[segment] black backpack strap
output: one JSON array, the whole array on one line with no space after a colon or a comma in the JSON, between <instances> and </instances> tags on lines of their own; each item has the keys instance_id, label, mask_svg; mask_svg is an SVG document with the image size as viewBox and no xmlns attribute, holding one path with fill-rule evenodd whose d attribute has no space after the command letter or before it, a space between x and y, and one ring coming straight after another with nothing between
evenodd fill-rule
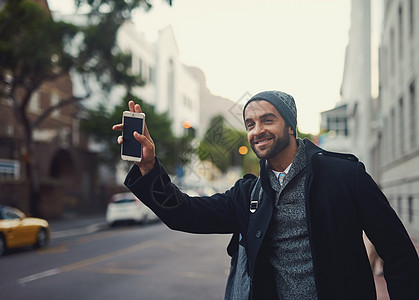
<instances>
[{"instance_id":1,"label":"black backpack strap","mask_svg":"<svg viewBox=\"0 0 419 300\"><path fill-rule=\"evenodd\" d=\"M251 193L250 202L250 211L251 213L255 213L261 201L262 197L262 187L260 181L260 176L259 178L258 176L257 181Z\"/></svg>"},{"instance_id":2,"label":"black backpack strap","mask_svg":"<svg viewBox=\"0 0 419 300\"><path fill-rule=\"evenodd\" d=\"M227 247L227 252L230 257L237 253L238 249L239 241L239 235L241 235L237 232L233 234Z\"/></svg>"},{"instance_id":3,"label":"black backpack strap","mask_svg":"<svg viewBox=\"0 0 419 300\"><path fill-rule=\"evenodd\" d=\"M263 190L260 181L260 177L258 177L256 182L252 190L250 200L250 210L253 214L256 211L260 203L262 198L262 194ZM238 232L234 233L227 247L227 253L231 256L233 256L238 250L239 238L240 234L241 233Z\"/></svg>"}]
</instances>

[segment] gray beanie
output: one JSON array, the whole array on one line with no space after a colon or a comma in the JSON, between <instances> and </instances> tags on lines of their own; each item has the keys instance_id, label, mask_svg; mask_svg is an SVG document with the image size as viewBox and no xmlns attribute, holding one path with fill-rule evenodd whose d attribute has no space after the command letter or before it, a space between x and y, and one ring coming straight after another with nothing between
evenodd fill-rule
<instances>
[{"instance_id":1,"label":"gray beanie","mask_svg":"<svg viewBox=\"0 0 419 300\"><path fill-rule=\"evenodd\" d=\"M296 136L297 115L297 111L294 99L291 95L285 93L280 91L265 91L259 93L255 95L250 99L248 100L243 109L243 116L244 118L244 113L247 106L250 102L257 100L264 100L268 102L273 105L284 119L287 125L288 125L292 128L294 132L294 136Z\"/></svg>"}]
</instances>

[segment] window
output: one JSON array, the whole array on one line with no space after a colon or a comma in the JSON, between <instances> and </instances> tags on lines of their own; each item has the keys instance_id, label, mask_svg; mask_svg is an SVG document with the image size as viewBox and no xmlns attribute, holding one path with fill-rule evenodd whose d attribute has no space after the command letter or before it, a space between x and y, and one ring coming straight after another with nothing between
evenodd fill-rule
<instances>
[{"instance_id":1,"label":"window","mask_svg":"<svg viewBox=\"0 0 419 300\"><path fill-rule=\"evenodd\" d=\"M143 62L140 57L138 60L138 73L142 79L146 79L144 77L145 74L143 74Z\"/></svg>"},{"instance_id":2,"label":"window","mask_svg":"<svg viewBox=\"0 0 419 300\"><path fill-rule=\"evenodd\" d=\"M174 98L175 94L174 93L175 83L174 64L172 59L171 58L168 62L167 82L167 90L168 102L168 106L170 109L174 107Z\"/></svg>"},{"instance_id":3,"label":"window","mask_svg":"<svg viewBox=\"0 0 419 300\"><path fill-rule=\"evenodd\" d=\"M392 75L394 75L395 69L395 36L394 29L393 27L390 31L390 58L389 56L390 62L390 71Z\"/></svg>"},{"instance_id":4,"label":"window","mask_svg":"<svg viewBox=\"0 0 419 300\"><path fill-rule=\"evenodd\" d=\"M395 118L395 113L394 108L391 109L390 120L390 128L391 134L390 132L391 137L390 141L391 145L391 150L392 158L396 157L395 156L395 144L397 144L393 141L395 141L395 125L396 127Z\"/></svg>"},{"instance_id":5,"label":"window","mask_svg":"<svg viewBox=\"0 0 419 300\"><path fill-rule=\"evenodd\" d=\"M0 179L19 179L20 175L20 165L19 161L15 160L8 160L0 159Z\"/></svg>"},{"instance_id":6,"label":"window","mask_svg":"<svg viewBox=\"0 0 419 300\"><path fill-rule=\"evenodd\" d=\"M383 134L383 143L384 147L382 147L383 153L383 161L384 163L388 163L390 161L391 157L391 140L389 136L390 129L389 122L389 118L385 116L383 121L384 127L383 132L386 134Z\"/></svg>"},{"instance_id":7,"label":"window","mask_svg":"<svg viewBox=\"0 0 419 300\"><path fill-rule=\"evenodd\" d=\"M135 73L137 67L135 63L136 62L135 59L134 55L132 53L128 53L130 54L127 54L129 58L127 60L126 70L129 75L131 75L134 73ZM118 71L122 71L124 67L124 64L122 63L118 63L117 65L117 69Z\"/></svg>"},{"instance_id":8,"label":"window","mask_svg":"<svg viewBox=\"0 0 419 300\"><path fill-rule=\"evenodd\" d=\"M397 212L400 218L401 218L402 214L402 199L403 198L399 197L397 199Z\"/></svg>"},{"instance_id":9,"label":"window","mask_svg":"<svg viewBox=\"0 0 419 300\"><path fill-rule=\"evenodd\" d=\"M403 55L403 12L402 5L399 6L398 15L398 19L399 37L399 57L402 57Z\"/></svg>"},{"instance_id":10,"label":"window","mask_svg":"<svg viewBox=\"0 0 419 300\"><path fill-rule=\"evenodd\" d=\"M415 84L416 83L412 82L409 89L410 99L410 105L409 109L410 113L410 138L412 147L415 147L417 144L417 124L416 117L417 119L417 114L416 109L417 111L416 101L415 88Z\"/></svg>"},{"instance_id":11,"label":"window","mask_svg":"<svg viewBox=\"0 0 419 300\"><path fill-rule=\"evenodd\" d=\"M53 106L58 105L60 101L58 94L52 92L50 100L50 105ZM60 108L56 108L51 114L51 116L56 118L60 116Z\"/></svg>"},{"instance_id":12,"label":"window","mask_svg":"<svg viewBox=\"0 0 419 300\"><path fill-rule=\"evenodd\" d=\"M405 141L404 136L405 132L404 127L404 103L403 98L400 98L399 101L399 135L400 147L401 153L404 153L405 147Z\"/></svg>"},{"instance_id":13,"label":"window","mask_svg":"<svg viewBox=\"0 0 419 300\"><path fill-rule=\"evenodd\" d=\"M40 112L41 108L40 98L40 94L39 91L37 91L33 93L29 102L29 111L34 112Z\"/></svg>"},{"instance_id":14,"label":"window","mask_svg":"<svg viewBox=\"0 0 419 300\"><path fill-rule=\"evenodd\" d=\"M414 218L413 207L413 196L409 196L408 201L408 219L409 223L412 223Z\"/></svg>"},{"instance_id":15,"label":"window","mask_svg":"<svg viewBox=\"0 0 419 300\"><path fill-rule=\"evenodd\" d=\"M348 129L347 122L347 118L343 116L338 116L334 117L329 117L327 120L327 126L328 130L333 130L335 131L337 135L346 136L348 135Z\"/></svg>"},{"instance_id":16,"label":"window","mask_svg":"<svg viewBox=\"0 0 419 300\"><path fill-rule=\"evenodd\" d=\"M149 80L152 84L153 83L155 82L154 77L154 71L152 67L150 65L149 70Z\"/></svg>"},{"instance_id":17,"label":"window","mask_svg":"<svg viewBox=\"0 0 419 300\"><path fill-rule=\"evenodd\" d=\"M5 126L5 130L6 136L11 137L14 135L14 129L13 125L9 124L6 124Z\"/></svg>"},{"instance_id":18,"label":"window","mask_svg":"<svg viewBox=\"0 0 419 300\"><path fill-rule=\"evenodd\" d=\"M183 98L184 106L190 109L190 111L193 107L193 102L189 97L185 96Z\"/></svg>"},{"instance_id":19,"label":"window","mask_svg":"<svg viewBox=\"0 0 419 300\"><path fill-rule=\"evenodd\" d=\"M414 34L414 4L414 0L410 0L409 3L409 29L410 37L413 38Z\"/></svg>"},{"instance_id":20,"label":"window","mask_svg":"<svg viewBox=\"0 0 419 300\"><path fill-rule=\"evenodd\" d=\"M2 212L2 219L9 220L17 219L21 219L25 217L25 215L21 212L13 208L5 207Z\"/></svg>"}]
</instances>

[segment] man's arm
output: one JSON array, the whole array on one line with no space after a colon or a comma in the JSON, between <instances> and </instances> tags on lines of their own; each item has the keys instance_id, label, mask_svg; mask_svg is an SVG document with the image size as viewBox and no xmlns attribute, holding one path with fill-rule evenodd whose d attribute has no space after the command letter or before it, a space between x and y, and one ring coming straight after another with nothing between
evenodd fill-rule
<instances>
[{"instance_id":1,"label":"man's arm","mask_svg":"<svg viewBox=\"0 0 419 300\"><path fill-rule=\"evenodd\" d=\"M243 187L240 182L236 184L239 188L234 187L225 193L221 194L216 194L210 197L190 197L186 194L181 192L170 180L169 176L156 157L154 143L145 124L143 136L135 131L134 136L142 145L142 160L134 165L131 169L125 180L125 184L141 201L152 209L170 228L187 232L202 233L230 233L238 230L237 219L235 214L234 203L237 199L242 199ZM131 112L142 112L140 106L132 101L129 101L128 105ZM122 131L123 124L118 124L113 126L113 130ZM117 140L120 145L124 142L121 135Z\"/></svg>"},{"instance_id":2,"label":"man's arm","mask_svg":"<svg viewBox=\"0 0 419 300\"><path fill-rule=\"evenodd\" d=\"M156 157L154 166L150 172L143 176L138 167L133 166L127 176L124 183L138 198L154 211L161 220L170 228L176 230L193 233L231 233L238 230L234 201L240 193L241 180L232 188L224 193L219 193L211 196L191 197L185 193L181 192L177 186L172 183L169 176Z\"/></svg>"}]
</instances>

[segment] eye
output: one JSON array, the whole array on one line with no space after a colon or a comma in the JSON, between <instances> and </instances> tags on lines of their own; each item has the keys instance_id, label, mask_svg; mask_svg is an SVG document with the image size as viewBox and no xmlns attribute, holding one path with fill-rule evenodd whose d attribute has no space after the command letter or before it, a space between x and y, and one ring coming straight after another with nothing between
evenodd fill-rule
<instances>
[{"instance_id":1,"label":"eye","mask_svg":"<svg viewBox=\"0 0 419 300\"><path fill-rule=\"evenodd\" d=\"M254 123L253 122L249 122L247 123L246 124L246 129L248 130L252 128L253 126L254 128Z\"/></svg>"}]
</instances>

